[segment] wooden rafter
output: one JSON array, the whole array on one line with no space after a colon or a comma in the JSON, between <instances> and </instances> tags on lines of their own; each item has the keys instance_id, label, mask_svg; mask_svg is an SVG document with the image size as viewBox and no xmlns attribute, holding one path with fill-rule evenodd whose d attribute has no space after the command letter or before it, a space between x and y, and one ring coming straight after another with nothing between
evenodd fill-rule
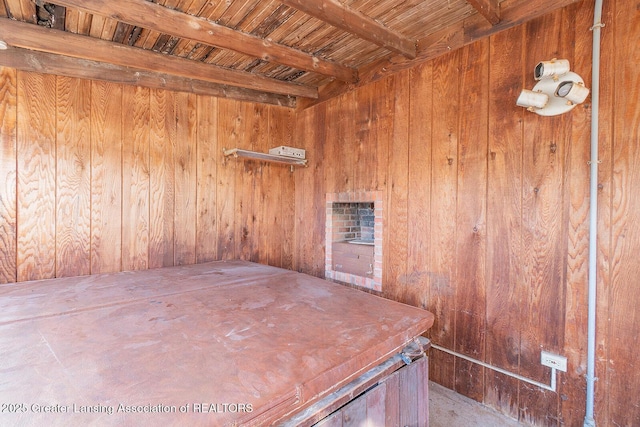
<instances>
[{"instance_id":1,"label":"wooden rafter","mask_svg":"<svg viewBox=\"0 0 640 427\"><path fill-rule=\"evenodd\" d=\"M467 0L469 4L473 7L488 21L493 25L495 25L499 23L501 19L500 14L500 9L499 0Z\"/></svg>"},{"instance_id":2,"label":"wooden rafter","mask_svg":"<svg viewBox=\"0 0 640 427\"><path fill-rule=\"evenodd\" d=\"M56 4L69 7L74 7L87 12L112 18L118 21L178 37L197 41L205 44L238 52L264 60L299 69L313 72L335 78L341 81L353 83L357 81L357 71L352 68L321 59L307 53L220 25L206 19L194 16L162 6L146 0L122 0L114 1L92 0L57 0Z\"/></svg>"},{"instance_id":3,"label":"wooden rafter","mask_svg":"<svg viewBox=\"0 0 640 427\"><path fill-rule=\"evenodd\" d=\"M134 65L140 69L222 84L226 84L264 92L312 98L318 97L316 89L298 84L278 80L245 72L232 70L212 65L123 45L89 37L18 22L0 17L0 39L13 46L94 61L114 64L126 67Z\"/></svg>"},{"instance_id":4,"label":"wooden rafter","mask_svg":"<svg viewBox=\"0 0 640 427\"><path fill-rule=\"evenodd\" d=\"M401 54L406 57L412 59L416 57L416 42L400 35L371 18L351 8L336 0L279 0L286 5L292 7L327 23L394 52ZM488 3L498 0L483 0Z\"/></svg>"},{"instance_id":5,"label":"wooden rafter","mask_svg":"<svg viewBox=\"0 0 640 427\"><path fill-rule=\"evenodd\" d=\"M296 104L296 98L214 83L128 67L36 51L20 48L10 47L5 50L0 50L0 66L12 67L19 70L86 79L97 80L183 92L269 104L294 108Z\"/></svg>"},{"instance_id":6,"label":"wooden rafter","mask_svg":"<svg viewBox=\"0 0 640 427\"><path fill-rule=\"evenodd\" d=\"M477 40L507 29L574 3L581 0L541 0L534 2L530 0L504 0L501 5L502 13L502 20L496 25L489 24L486 19L478 14L473 15L455 25L450 26L419 41L417 58L412 61L399 55L390 55L359 69L360 80L358 85L349 85L336 81L319 88L319 95L316 99L302 100L298 104L298 108L304 109L346 92L358 86L373 82L393 73L412 67L418 63L433 59L441 55L469 44Z\"/></svg>"}]
</instances>

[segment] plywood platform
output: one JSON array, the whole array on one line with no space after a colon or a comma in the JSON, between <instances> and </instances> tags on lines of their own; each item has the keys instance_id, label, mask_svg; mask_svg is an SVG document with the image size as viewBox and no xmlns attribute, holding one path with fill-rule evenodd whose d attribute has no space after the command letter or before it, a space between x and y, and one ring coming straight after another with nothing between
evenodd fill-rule
<instances>
[{"instance_id":1,"label":"plywood platform","mask_svg":"<svg viewBox=\"0 0 640 427\"><path fill-rule=\"evenodd\" d=\"M0 286L0 402L14 402L13 413L0 413L0 424L47 425L86 425L92 421L104 425L144 424L181 425L266 425L306 406L394 354L433 324L433 314L299 273L245 262L217 262L192 266L31 282Z\"/></svg>"}]
</instances>

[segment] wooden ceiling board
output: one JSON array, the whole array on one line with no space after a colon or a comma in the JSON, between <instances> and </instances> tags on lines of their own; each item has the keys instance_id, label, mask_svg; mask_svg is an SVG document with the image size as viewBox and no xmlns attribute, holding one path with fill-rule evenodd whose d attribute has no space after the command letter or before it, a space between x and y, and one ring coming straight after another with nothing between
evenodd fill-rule
<instances>
[{"instance_id":1,"label":"wooden ceiling board","mask_svg":"<svg viewBox=\"0 0 640 427\"><path fill-rule=\"evenodd\" d=\"M6 16L20 21L32 23L36 24L36 8L35 3L29 0L5 0Z\"/></svg>"},{"instance_id":2,"label":"wooden ceiling board","mask_svg":"<svg viewBox=\"0 0 640 427\"><path fill-rule=\"evenodd\" d=\"M283 23L282 14L286 15L291 13L288 7L284 6L278 1L261 2L261 3L259 8L255 8L253 12L247 16L243 25L243 31L250 33L258 36L257 29L265 27L265 22L267 22L267 27L274 24L278 25Z\"/></svg>"},{"instance_id":3,"label":"wooden ceiling board","mask_svg":"<svg viewBox=\"0 0 640 427\"><path fill-rule=\"evenodd\" d=\"M252 11L256 6L256 0L247 0L243 1L232 1L229 6L217 20L218 24L231 28L238 29L242 23L246 15Z\"/></svg>"},{"instance_id":4,"label":"wooden ceiling board","mask_svg":"<svg viewBox=\"0 0 640 427\"><path fill-rule=\"evenodd\" d=\"M67 32L162 54L194 64L177 73L176 78L189 78L189 83L178 87L194 87L202 78L202 66L215 66L210 73L217 74L221 69L243 73L250 79L271 79L275 81L296 83L297 98L300 93L316 94L331 84L323 93L333 96L388 73L391 69L422 61L437 51L429 46L444 36L461 33L471 20L479 28L473 35L485 36L511 25L515 18L511 10L517 10L518 24L578 0L474 0L470 2L463 0L306 0L302 3L291 0L136 0L113 0L108 2L61 0L45 3L37 7L35 0L0 0L0 17L34 25L52 27L52 21L43 10L55 10L60 28ZM282 87L271 93L264 84L241 86L259 93L261 87L269 93L282 95ZM374 25L376 35L360 33L366 25ZM407 40L415 42L417 50L413 56ZM93 63L95 56L73 55ZM153 76L152 70L145 69L147 82ZM455 39L458 44L465 43L462 33ZM37 46L27 46L22 43L17 47L38 50ZM167 68L159 64L157 72L168 73ZM398 54L410 57L417 56L416 60L398 58ZM231 80L220 84L235 85ZM242 96L245 100L248 92L243 91Z\"/></svg>"},{"instance_id":5,"label":"wooden ceiling board","mask_svg":"<svg viewBox=\"0 0 640 427\"><path fill-rule=\"evenodd\" d=\"M76 34L89 35L91 31L92 22L94 15L81 11L74 9L66 9L65 30Z\"/></svg>"},{"instance_id":6,"label":"wooden ceiling board","mask_svg":"<svg viewBox=\"0 0 640 427\"><path fill-rule=\"evenodd\" d=\"M261 21L261 23L252 30L251 33L257 36L265 38L270 37L271 33L284 24L288 22L291 17L295 15L295 10L278 2L274 2L274 5L278 5L272 10L271 14Z\"/></svg>"}]
</instances>

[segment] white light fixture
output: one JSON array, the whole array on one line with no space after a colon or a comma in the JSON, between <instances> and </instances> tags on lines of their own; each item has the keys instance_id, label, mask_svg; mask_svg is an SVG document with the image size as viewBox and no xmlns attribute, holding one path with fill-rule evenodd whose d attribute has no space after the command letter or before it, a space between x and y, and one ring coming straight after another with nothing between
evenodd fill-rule
<instances>
[{"instance_id":1,"label":"white light fixture","mask_svg":"<svg viewBox=\"0 0 640 427\"><path fill-rule=\"evenodd\" d=\"M549 61L543 61L539 63L534 70L534 76L535 80L540 80L544 78L552 78L557 79L558 76L565 74L570 71L570 65L568 60L564 59L553 59Z\"/></svg>"},{"instance_id":2,"label":"white light fixture","mask_svg":"<svg viewBox=\"0 0 640 427\"><path fill-rule=\"evenodd\" d=\"M7 50L8 48L8 46L6 42L2 40L0 40L0 50Z\"/></svg>"},{"instance_id":3,"label":"white light fixture","mask_svg":"<svg viewBox=\"0 0 640 427\"><path fill-rule=\"evenodd\" d=\"M548 104L549 100L549 96L544 93L524 89L521 93L517 100L516 104L519 106L524 107L532 111L535 109L542 109Z\"/></svg>"},{"instance_id":4,"label":"white light fixture","mask_svg":"<svg viewBox=\"0 0 640 427\"><path fill-rule=\"evenodd\" d=\"M522 107L541 116L554 116L568 112L577 105L583 103L589 94L589 89L585 87L583 79L577 74L570 71L569 61L565 59L555 59L548 61L542 61L534 68L534 79L538 81L532 90L523 89L515 104Z\"/></svg>"}]
</instances>

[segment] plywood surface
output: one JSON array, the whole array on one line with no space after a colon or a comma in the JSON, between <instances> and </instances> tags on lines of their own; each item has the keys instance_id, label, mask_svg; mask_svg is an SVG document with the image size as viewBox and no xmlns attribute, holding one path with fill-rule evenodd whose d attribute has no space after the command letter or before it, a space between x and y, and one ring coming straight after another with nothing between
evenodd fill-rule
<instances>
[{"instance_id":1,"label":"plywood surface","mask_svg":"<svg viewBox=\"0 0 640 427\"><path fill-rule=\"evenodd\" d=\"M21 404L25 412L0 414L0 424L51 425L87 425L90 421L105 425L160 423L164 425L233 425L238 422L264 426L291 411L308 404L402 349L407 343L433 325L433 314L296 272L240 261L232 261L141 271L30 282L0 286L0 401ZM118 412L133 408L149 411L175 409L175 413ZM44 412L43 408L66 408L68 413ZM100 412L87 414L80 412L89 408Z\"/></svg>"}]
</instances>

